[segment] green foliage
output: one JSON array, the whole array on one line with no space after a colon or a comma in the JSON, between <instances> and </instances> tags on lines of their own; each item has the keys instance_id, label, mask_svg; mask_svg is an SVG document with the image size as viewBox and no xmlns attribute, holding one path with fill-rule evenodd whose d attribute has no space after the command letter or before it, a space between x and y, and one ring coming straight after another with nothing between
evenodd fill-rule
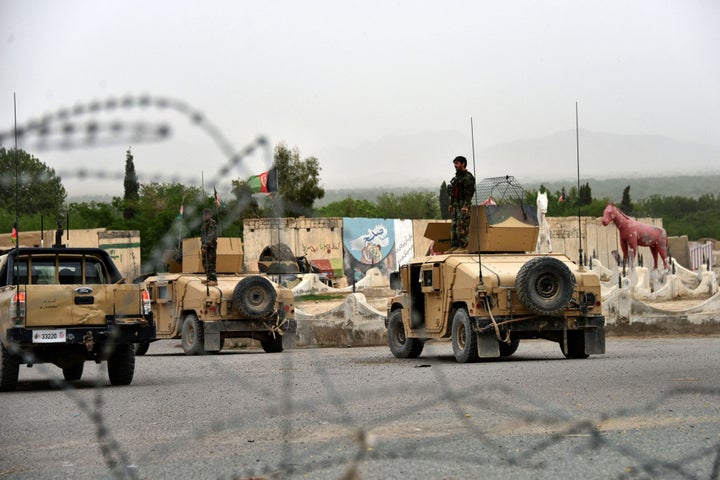
<instances>
[{"instance_id":1,"label":"green foliage","mask_svg":"<svg viewBox=\"0 0 720 480\"><path fill-rule=\"evenodd\" d=\"M450 219L449 205L450 207L450 199L448 195L447 182L443 181L440 188L438 196L439 202L439 212L442 219Z\"/></svg>"},{"instance_id":2,"label":"green foliage","mask_svg":"<svg viewBox=\"0 0 720 480\"><path fill-rule=\"evenodd\" d=\"M579 189L578 199L579 205L589 205L593 202L592 197L591 189L588 182L584 184L586 185L581 185Z\"/></svg>"},{"instance_id":3,"label":"green foliage","mask_svg":"<svg viewBox=\"0 0 720 480\"><path fill-rule=\"evenodd\" d=\"M126 153L126 161L124 183L124 196L125 206L123 214L125 219L130 219L134 217L136 204L139 199L139 191L140 185L137 177L133 160L133 156L129 148Z\"/></svg>"},{"instance_id":4,"label":"green foliage","mask_svg":"<svg viewBox=\"0 0 720 480\"><path fill-rule=\"evenodd\" d=\"M377 204L378 216L382 218L417 219L436 219L440 218L439 204L437 196L431 192L412 192L398 195L391 193L383 193L378 196Z\"/></svg>"},{"instance_id":5,"label":"green foliage","mask_svg":"<svg viewBox=\"0 0 720 480\"><path fill-rule=\"evenodd\" d=\"M311 157L301 160L298 148L288 149L283 143L276 146L274 157L274 164L278 171L279 194L273 198L279 198L282 209L282 215L290 217L305 216L311 216L313 209L314 201L323 197L325 193L324 189L320 186L320 167L317 158Z\"/></svg>"},{"instance_id":6,"label":"green foliage","mask_svg":"<svg viewBox=\"0 0 720 480\"><path fill-rule=\"evenodd\" d=\"M116 225L121 225L123 220L122 216L119 209L111 203L89 202L71 203L68 207L67 212L71 222L70 228L77 229L106 228L111 229Z\"/></svg>"},{"instance_id":7,"label":"green foliage","mask_svg":"<svg viewBox=\"0 0 720 480\"><path fill-rule=\"evenodd\" d=\"M720 198L712 194L706 194L696 198L691 198L676 196L666 196L654 195L638 203L637 208L637 216L662 218L664 227L670 236L687 235L690 240L697 240L703 238L720 238Z\"/></svg>"},{"instance_id":8,"label":"green foliage","mask_svg":"<svg viewBox=\"0 0 720 480\"><path fill-rule=\"evenodd\" d=\"M623 190L621 202L618 208L623 212L629 215L632 215L634 210L632 202L630 196L630 186L628 185Z\"/></svg>"},{"instance_id":9,"label":"green foliage","mask_svg":"<svg viewBox=\"0 0 720 480\"><path fill-rule=\"evenodd\" d=\"M55 173L55 171L33 156L24 151L15 149L7 150L0 146L0 208L8 212L15 212L16 198L16 159L18 176L17 183L17 216L40 214L46 215L55 219L62 216L63 206L66 196L66 192L59 177Z\"/></svg>"},{"instance_id":10,"label":"green foliage","mask_svg":"<svg viewBox=\"0 0 720 480\"><path fill-rule=\"evenodd\" d=\"M316 210L316 216L325 217L337 217L370 218L375 218L379 217L378 208L374 203L367 200L354 200L348 196L346 199L331 203Z\"/></svg>"}]
</instances>

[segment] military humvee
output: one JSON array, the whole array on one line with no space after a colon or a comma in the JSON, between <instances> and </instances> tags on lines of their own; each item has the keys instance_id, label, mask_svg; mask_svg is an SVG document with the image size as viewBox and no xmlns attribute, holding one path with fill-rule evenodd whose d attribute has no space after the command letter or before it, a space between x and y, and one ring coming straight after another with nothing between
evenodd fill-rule
<instances>
[{"instance_id":1,"label":"military humvee","mask_svg":"<svg viewBox=\"0 0 720 480\"><path fill-rule=\"evenodd\" d=\"M184 352L188 355L219 352L224 346L224 340L231 338L250 338L258 340L265 352L282 352L284 335L296 332L296 322L294 318L294 296L291 290L279 286L263 275L241 274L243 261L242 245L240 239L222 237L218 239L217 260L218 286L207 286L202 264L199 238L184 239L182 246L182 264L176 262L171 264L168 273L155 273L142 276L135 280L144 284L150 295L151 306L157 326L157 334L153 340L181 338ZM136 354L143 355L148 351L150 341L137 345Z\"/></svg>"},{"instance_id":2,"label":"military humvee","mask_svg":"<svg viewBox=\"0 0 720 480\"><path fill-rule=\"evenodd\" d=\"M63 369L64 378L68 381L79 380L82 376L85 361L106 362L110 383L114 385L129 385L134 375L135 357L132 344L154 338L155 329L148 296L142 286L126 283L107 251L99 248L21 248L0 252L0 392L16 389L20 364L52 363Z\"/></svg>"},{"instance_id":3,"label":"military humvee","mask_svg":"<svg viewBox=\"0 0 720 480\"><path fill-rule=\"evenodd\" d=\"M513 355L522 339L546 339L559 343L566 358L585 358L592 354L603 354L605 349L604 319L602 315L600 282L597 274L573 262L566 255L525 253L534 250L539 232L535 207L521 204L525 194L512 176L486 179L478 187L479 198L494 200L472 207L468 254L445 253L449 246L449 223L430 223L425 235L434 241L432 248L442 254L417 257L391 275L391 286L400 292L389 300L386 322L388 344L394 356L400 358L413 358L420 355L427 339L450 338L456 361L463 363L488 358Z\"/></svg>"}]
</instances>

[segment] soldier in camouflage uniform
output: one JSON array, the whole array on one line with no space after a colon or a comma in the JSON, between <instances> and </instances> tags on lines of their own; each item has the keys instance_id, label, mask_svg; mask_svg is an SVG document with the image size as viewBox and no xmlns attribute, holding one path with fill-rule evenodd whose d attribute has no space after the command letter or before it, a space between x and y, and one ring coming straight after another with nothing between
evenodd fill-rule
<instances>
[{"instance_id":1,"label":"soldier in camouflage uniform","mask_svg":"<svg viewBox=\"0 0 720 480\"><path fill-rule=\"evenodd\" d=\"M211 209L204 209L203 214L203 223L201 227L201 249L203 264L207 279L206 280L207 285L212 286L217 285L216 262L218 229L216 221L212 217Z\"/></svg>"},{"instance_id":2,"label":"soldier in camouflage uniform","mask_svg":"<svg viewBox=\"0 0 720 480\"><path fill-rule=\"evenodd\" d=\"M448 192L450 200L449 211L452 220L451 233L451 242L449 252L463 253L467 253L468 241L468 235L470 223L470 208L476 188L474 176L466 169L467 165L467 161L465 157L461 156L457 156L453 161L456 172L448 187Z\"/></svg>"}]
</instances>

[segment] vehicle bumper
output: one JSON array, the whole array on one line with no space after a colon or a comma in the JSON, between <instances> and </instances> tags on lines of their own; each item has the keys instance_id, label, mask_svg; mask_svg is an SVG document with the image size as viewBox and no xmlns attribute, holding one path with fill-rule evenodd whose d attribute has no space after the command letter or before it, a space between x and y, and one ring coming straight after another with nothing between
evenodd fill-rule
<instances>
[{"instance_id":1,"label":"vehicle bumper","mask_svg":"<svg viewBox=\"0 0 720 480\"><path fill-rule=\"evenodd\" d=\"M128 343L137 343L154 339L156 334L156 328L154 324L140 323L127 323L121 324L98 326L58 327L50 328L46 327L38 328L12 327L7 330L7 339L21 346L30 345L41 345L45 347L61 344L75 344L94 345L103 344L108 341L119 344ZM52 343L37 343L33 341L34 334L43 330L53 330L59 328L65 330L65 341Z\"/></svg>"}]
</instances>

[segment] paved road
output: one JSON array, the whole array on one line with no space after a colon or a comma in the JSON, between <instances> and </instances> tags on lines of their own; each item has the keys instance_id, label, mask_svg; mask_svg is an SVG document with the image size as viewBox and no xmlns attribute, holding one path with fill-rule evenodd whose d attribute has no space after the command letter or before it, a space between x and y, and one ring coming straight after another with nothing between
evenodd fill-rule
<instances>
[{"instance_id":1,"label":"paved road","mask_svg":"<svg viewBox=\"0 0 720 480\"><path fill-rule=\"evenodd\" d=\"M70 389L59 386L60 370L52 365L21 369L19 390L0 395L0 479L111 478L177 478L200 479L280 478L449 479L484 478L628 478L720 478L720 338L608 339L607 354L583 360L564 360L556 343L527 340L512 359L473 364L455 364L449 343L428 344L420 359L395 360L385 347L285 351L281 354L265 354L258 350L233 351L205 357L184 357L175 340L153 343L148 355L138 358L135 379L130 387L109 387L105 370L87 363L85 376Z\"/></svg>"}]
</instances>

